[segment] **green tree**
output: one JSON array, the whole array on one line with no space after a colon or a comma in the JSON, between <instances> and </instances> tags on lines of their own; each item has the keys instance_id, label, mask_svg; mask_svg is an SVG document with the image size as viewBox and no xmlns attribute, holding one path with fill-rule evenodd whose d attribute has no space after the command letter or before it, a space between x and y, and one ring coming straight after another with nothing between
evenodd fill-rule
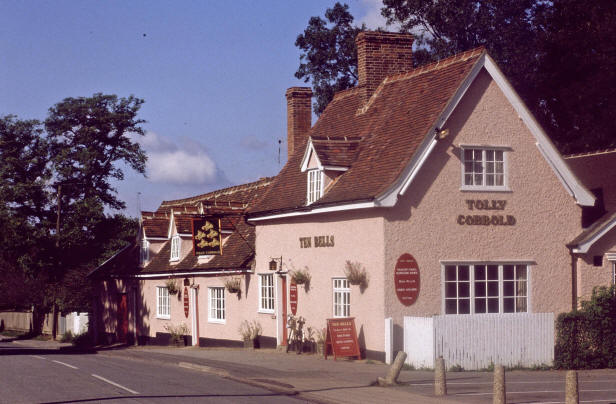
<instances>
[{"instance_id":1,"label":"green tree","mask_svg":"<svg viewBox=\"0 0 616 404\"><path fill-rule=\"evenodd\" d=\"M355 38L358 33L367 28L363 25L359 27L352 25L353 17L348 10L348 5L342 5L337 2L334 7L326 10L325 15L326 20L316 16L311 18L303 34L299 34L294 45L302 50L299 67L295 74L298 79L302 79L306 82L311 81L314 91L316 101L314 105L314 111L318 116L323 111L336 92L352 87L357 83L357 52L355 44Z\"/></svg>"},{"instance_id":2,"label":"green tree","mask_svg":"<svg viewBox=\"0 0 616 404\"><path fill-rule=\"evenodd\" d=\"M145 133L137 114L144 100L133 97L119 98L114 95L95 94L91 97L68 98L50 108L48 117L43 125L37 121L22 121L10 116L0 118L0 223L2 227L0 253L0 287L4 290L12 288L21 292L0 299L0 305L9 306L34 305L38 321L52 306L65 310L86 309L89 304L89 287L85 274L112 254L111 250L134 239L137 226L136 222L121 215L105 215L104 208L119 209L124 207L110 181L124 179L122 164L140 173L145 173L146 155L134 138ZM55 227L59 216L60 228Z\"/></svg>"},{"instance_id":3,"label":"green tree","mask_svg":"<svg viewBox=\"0 0 616 404\"><path fill-rule=\"evenodd\" d=\"M536 94L535 111L542 119L544 125L549 131L561 150L566 153L579 152L616 147L616 135L613 128L616 117L616 23L616 2L609 0L584 1L580 0L556 0L546 14L542 23L545 28L542 32L538 49L538 74L531 84Z\"/></svg>"},{"instance_id":4,"label":"green tree","mask_svg":"<svg viewBox=\"0 0 616 404\"><path fill-rule=\"evenodd\" d=\"M414 65L420 65L480 46L486 48L562 152L568 153L616 147L616 138L611 130L616 112L616 25L612 23L616 17L616 3L612 0L585 1L581 0L555 0L550 2L541 0L384 0L383 14L389 24L395 24L401 31L414 33ZM353 18L348 11L348 6L337 3L333 9L327 9L326 16L343 16L338 19L328 19L330 25L318 17L312 17L304 34L299 36L296 45L303 51L296 77L311 80L316 98L315 111L321 113L336 91L356 85L356 76L350 75L346 80L336 65L339 59L342 71L356 72L356 50L351 38L364 27L352 27ZM334 45L342 42L349 45L343 47Z\"/></svg>"}]
</instances>

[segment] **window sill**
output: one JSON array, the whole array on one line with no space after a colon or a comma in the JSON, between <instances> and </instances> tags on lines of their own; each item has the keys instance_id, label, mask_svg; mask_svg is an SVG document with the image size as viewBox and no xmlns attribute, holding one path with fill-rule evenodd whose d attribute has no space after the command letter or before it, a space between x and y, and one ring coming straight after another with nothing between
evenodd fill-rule
<instances>
[{"instance_id":1,"label":"window sill","mask_svg":"<svg viewBox=\"0 0 616 404\"><path fill-rule=\"evenodd\" d=\"M208 323L217 324L226 324L226 320L216 319L214 319L208 318Z\"/></svg>"},{"instance_id":2,"label":"window sill","mask_svg":"<svg viewBox=\"0 0 616 404\"><path fill-rule=\"evenodd\" d=\"M162 320L169 320L171 319L170 316L163 316L157 315L156 318Z\"/></svg>"},{"instance_id":3,"label":"window sill","mask_svg":"<svg viewBox=\"0 0 616 404\"><path fill-rule=\"evenodd\" d=\"M509 193L514 192L508 187L460 187L459 191L464 192L490 192Z\"/></svg>"},{"instance_id":4,"label":"window sill","mask_svg":"<svg viewBox=\"0 0 616 404\"><path fill-rule=\"evenodd\" d=\"M275 310L270 310L260 309L259 308L258 313L265 314L275 314Z\"/></svg>"}]
</instances>

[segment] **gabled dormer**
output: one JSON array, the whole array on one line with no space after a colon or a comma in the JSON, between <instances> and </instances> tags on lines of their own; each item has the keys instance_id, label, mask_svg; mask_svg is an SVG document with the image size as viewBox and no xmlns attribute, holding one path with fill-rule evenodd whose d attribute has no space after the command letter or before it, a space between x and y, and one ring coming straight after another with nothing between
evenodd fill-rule
<instances>
[{"instance_id":1,"label":"gabled dormer","mask_svg":"<svg viewBox=\"0 0 616 404\"><path fill-rule=\"evenodd\" d=\"M169 222L169 228L167 237L170 241L170 251L169 262L172 264L177 264L186 256L191 249L192 230L191 229L191 215L177 213L172 211L171 218ZM196 212L188 212L192 214Z\"/></svg>"},{"instance_id":2,"label":"gabled dormer","mask_svg":"<svg viewBox=\"0 0 616 404\"><path fill-rule=\"evenodd\" d=\"M302 172L306 173L307 192L306 197L307 204L313 203L321 198L332 183L350 167L355 160L361 138L348 136L342 137L324 137L314 136L309 138L300 167Z\"/></svg>"},{"instance_id":3,"label":"gabled dormer","mask_svg":"<svg viewBox=\"0 0 616 404\"><path fill-rule=\"evenodd\" d=\"M153 212L141 212L140 229L139 236L137 241L139 245L140 255L140 264L143 268L148 265L152 259L154 255L158 253L167 239L168 224L169 220L165 215L157 214Z\"/></svg>"}]
</instances>

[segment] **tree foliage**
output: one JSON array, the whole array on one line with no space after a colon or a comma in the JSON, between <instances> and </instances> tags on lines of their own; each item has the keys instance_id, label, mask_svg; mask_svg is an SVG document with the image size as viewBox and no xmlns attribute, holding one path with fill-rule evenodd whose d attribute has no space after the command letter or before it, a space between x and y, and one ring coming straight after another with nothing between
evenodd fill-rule
<instances>
[{"instance_id":1,"label":"tree foliage","mask_svg":"<svg viewBox=\"0 0 616 404\"><path fill-rule=\"evenodd\" d=\"M612 147L616 147L616 138L612 129L616 111L616 26L612 23L616 17L616 3L611 0L586 1L580 0L518 0L383 0L382 13L388 23L399 26L401 31L414 33L414 64L419 65L483 45L500 67L562 152L569 153ZM320 113L338 90L353 86L357 81L347 79L334 67L336 60L341 60L341 70L355 72L356 50L350 37L366 27L355 27L347 6L337 3L325 12L329 25L319 17L312 17L303 35L298 36L296 44L302 51L296 77L312 81L316 98L315 112ZM345 47L333 46L342 41L349 45ZM333 58L334 53L344 53ZM335 19L328 16L340 16Z\"/></svg>"},{"instance_id":2,"label":"tree foliage","mask_svg":"<svg viewBox=\"0 0 616 404\"><path fill-rule=\"evenodd\" d=\"M362 25L358 27L352 25L354 19L348 10L349 6L336 3L333 8L327 9L325 13L326 21L317 16L310 18L308 25L303 34L298 35L295 45L303 51L300 57L300 65L295 75L298 79L302 79L306 82L311 81L316 99L314 110L316 114L320 114L325 108L336 92L352 87L357 83L357 52L354 41L357 34L366 28Z\"/></svg>"},{"instance_id":3,"label":"tree foliage","mask_svg":"<svg viewBox=\"0 0 616 404\"><path fill-rule=\"evenodd\" d=\"M16 293L4 293L0 299L0 307L34 307L41 312L46 312L54 305L65 311L88 309L91 291L85 275L120 248L136 238L137 221L122 216L105 214L104 208L119 209L124 207L110 181L125 178L120 162L140 173L145 171L146 155L135 140L135 136L143 135L142 121L137 116L143 101L135 97L119 98L114 95L95 94L91 97L67 98L52 107L44 124L34 120L20 120L13 116L0 117L0 225L4 229L0 236L0 290L11 290ZM60 215L59 234L55 229Z\"/></svg>"}]
</instances>

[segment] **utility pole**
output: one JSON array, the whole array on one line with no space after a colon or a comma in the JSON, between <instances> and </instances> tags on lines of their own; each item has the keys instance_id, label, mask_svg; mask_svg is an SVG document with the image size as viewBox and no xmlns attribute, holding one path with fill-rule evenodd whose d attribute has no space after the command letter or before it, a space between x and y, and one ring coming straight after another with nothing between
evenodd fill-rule
<instances>
[{"instance_id":1,"label":"utility pole","mask_svg":"<svg viewBox=\"0 0 616 404\"><path fill-rule=\"evenodd\" d=\"M57 190L57 210L56 233L56 247L59 251L60 243L60 234L61 212L61 184L59 184ZM54 284L53 303L53 307L52 330L52 336L53 340L56 340L57 332L57 324L58 318L56 299L56 290L57 286Z\"/></svg>"}]
</instances>

